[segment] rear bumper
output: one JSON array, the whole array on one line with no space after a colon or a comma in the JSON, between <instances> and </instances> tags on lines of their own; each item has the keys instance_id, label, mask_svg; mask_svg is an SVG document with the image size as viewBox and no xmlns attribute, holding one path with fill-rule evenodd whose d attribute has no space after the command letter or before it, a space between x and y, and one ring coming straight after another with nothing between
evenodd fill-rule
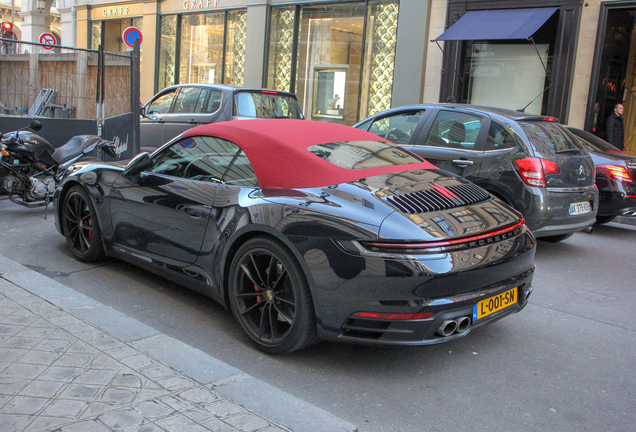
<instances>
[{"instance_id":1,"label":"rear bumper","mask_svg":"<svg viewBox=\"0 0 636 432\"><path fill-rule=\"evenodd\" d=\"M568 234L581 231L594 223L599 206L598 192L595 186L583 191L573 192L551 191L545 188L532 188L532 193L526 194L526 210L524 214L526 223L536 237L541 237ZM575 215L569 214L570 204L588 201L592 209L590 213Z\"/></svg>"},{"instance_id":2,"label":"rear bumper","mask_svg":"<svg viewBox=\"0 0 636 432\"><path fill-rule=\"evenodd\" d=\"M465 336L476 328L523 309L530 293L534 270L535 238L524 226L515 237L465 249L388 257L378 254L356 254L351 248L331 247L328 255L319 254L315 243L311 250L301 252L309 269L319 337L326 340L351 342L375 345L427 345L445 342ZM480 319L473 319L473 308L481 301L516 288L517 298L504 309ZM435 333L442 322L467 316L470 324L461 331L442 337ZM361 318L352 315L357 312L392 314L414 314L431 313L430 317L423 319L395 319Z\"/></svg>"},{"instance_id":3,"label":"rear bumper","mask_svg":"<svg viewBox=\"0 0 636 432\"><path fill-rule=\"evenodd\" d=\"M526 306L533 289L531 285L534 268L519 276L512 281L490 289L476 291L469 294L445 297L433 300L427 309L434 314L428 319L405 321L394 321L349 317L343 325L338 335L338 340L350 343L358 343L372 345L430 345L444 343L467 336L471 331L522 310ZM479 302L514 288L517 288L517 301L513 304L482 319L476 319L476 307ZM468 327L461 331L457 329L447 336L438 333L438 329L449 321L465 317L469 319Z\"/></svg>"},{"instance_id":4,"label":"rear bumper","mask_svg":"<svg viewBox=\"0 0 636 432\"><path fill-rule=\"evenodd\" d=\"M636 211L636 198L631 197L636 195L636 186L628 185L611 180L601 182L597 182L599 189L599 205L598 216L633 216Z\"/></svg>"}]
</instances>

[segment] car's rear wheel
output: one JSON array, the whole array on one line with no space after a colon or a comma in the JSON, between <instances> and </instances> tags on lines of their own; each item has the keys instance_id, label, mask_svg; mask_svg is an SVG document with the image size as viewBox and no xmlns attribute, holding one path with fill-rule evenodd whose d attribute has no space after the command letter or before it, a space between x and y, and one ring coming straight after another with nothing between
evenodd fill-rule
<instances>
[{"instance_id":1,"label":"car's rear wheel","mask_svg":"<svg viewBox=\"0 0 636 432\"><path fill-rule=\"evenodd\" d=\"M312 299L307 281L300 265L290 251L279 243L269 238L258 237L250 240L240 247L231 264L229 281L230 301L234 316L251 340L262 350L269 353L285 353L300 349L316 341L316 323Z\"/></svg>"},{"instance_id":2,"label":"car's rear wheel","mask_svg":"<svg viewBox=\"0 0 636 432\"><path fill-rule=\"evenodd\" d=\"M608 223L612 221L617 217L615 216L601 216L597 215L596 218L596 223L600 224L604 224Z\"/></svg>"},{"instance_id":3,"label":"car's rear wheel","mask_svg":"<svg viewBox=\"0 0 636 432\"><path fill-rule=\"evenodd\" d=\"M93 205L85 190L80 186L74 186L69 191L65 197L62 212L62 219L63 231L68 244L73 254L81 261L87 262L98 261L104 257L104 251L103 242L95 210Z\"/></svg>"},{"instance_id":4,"label":"car's rear wheel","mask_svg":"<svg viewBox=\"0 0 636 432\"><path fill-rule=\"evenodd\" d=\"M569 238L573 235L573 233L569 233L569 234L556 235L552 236L540 237L539 240L541 240L549 242L559 242L565 240Z\"/></svg>"}]
</instances>

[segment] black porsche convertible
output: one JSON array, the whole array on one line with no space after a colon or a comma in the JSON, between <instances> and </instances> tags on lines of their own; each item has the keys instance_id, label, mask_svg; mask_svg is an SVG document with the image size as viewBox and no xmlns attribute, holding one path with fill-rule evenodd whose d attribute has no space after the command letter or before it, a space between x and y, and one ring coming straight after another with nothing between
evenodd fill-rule
<instances>
[{"instance_id":1,"label":"black porsche convertible","mask_svg":"<svg viewBox=\"0 0 636 432\"><path fill-rule=\"evenodd\" d=\"M206 295L231 309L242 329L259 348L270 353L283 353L301 349L321 339L383 345L425 345L450 341L467 335L474 329L522 309L527 303L534 271L535 240L520 214L478 187L373 134L337 124L299 120L275 119L216 123L192 128L151 154L141 153L128 163L116 162L77 163L67 171L55 197L56 228L64 235L73 254L82 261L96 261L107 255L132 262Z\"/></svg>"}]
</instances>

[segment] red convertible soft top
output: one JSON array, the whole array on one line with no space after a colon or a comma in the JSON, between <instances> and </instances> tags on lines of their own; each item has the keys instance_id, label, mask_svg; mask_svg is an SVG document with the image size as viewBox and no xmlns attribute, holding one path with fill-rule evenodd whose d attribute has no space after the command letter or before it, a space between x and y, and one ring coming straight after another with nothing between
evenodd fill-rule
<instances>
[{"instance_id":1,"label":"red convertible soft top","mask_svg":"<svg viewBox=\"0 0 636 432\"><path fill-rule=\"evenodd\" d=\"M250 161L260 184L263 189L286 189L322 187L344 183L359 179L387 173L437 168L428 162L405 165L398 165L368 169L348 169L339 167L311 153L307 148L313 145L352 141L371 141L390 142L373 134L347 126L333 123L291 119L257 119L229 121L209 124L196 127L185 132L182 137L209 136L225 139L241 147Z\"/></svg>"}]
</instances>

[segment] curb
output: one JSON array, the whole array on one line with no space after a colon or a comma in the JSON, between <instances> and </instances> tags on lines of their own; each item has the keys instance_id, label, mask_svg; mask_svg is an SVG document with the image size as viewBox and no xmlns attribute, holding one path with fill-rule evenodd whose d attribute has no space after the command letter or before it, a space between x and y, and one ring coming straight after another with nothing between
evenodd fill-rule
<instances>
[{"instance_id":1,"label":"curb","mask_svg":"<svg viewBox=\"0 0 636 432\"><path fill-rule=\"evenodd\" d=\"M161 333L157 330L107 306L58 282L5 257L0 255L0 275L6 280L86 321L146 354L154 357L201 384L211 386L214 391L252 411L263 415L272 421L284 425L294 431L301 432L348 432L357 431L357 427L317 407L247 374L240 370L178 340Z\"/></svg>"}]
</instances>

